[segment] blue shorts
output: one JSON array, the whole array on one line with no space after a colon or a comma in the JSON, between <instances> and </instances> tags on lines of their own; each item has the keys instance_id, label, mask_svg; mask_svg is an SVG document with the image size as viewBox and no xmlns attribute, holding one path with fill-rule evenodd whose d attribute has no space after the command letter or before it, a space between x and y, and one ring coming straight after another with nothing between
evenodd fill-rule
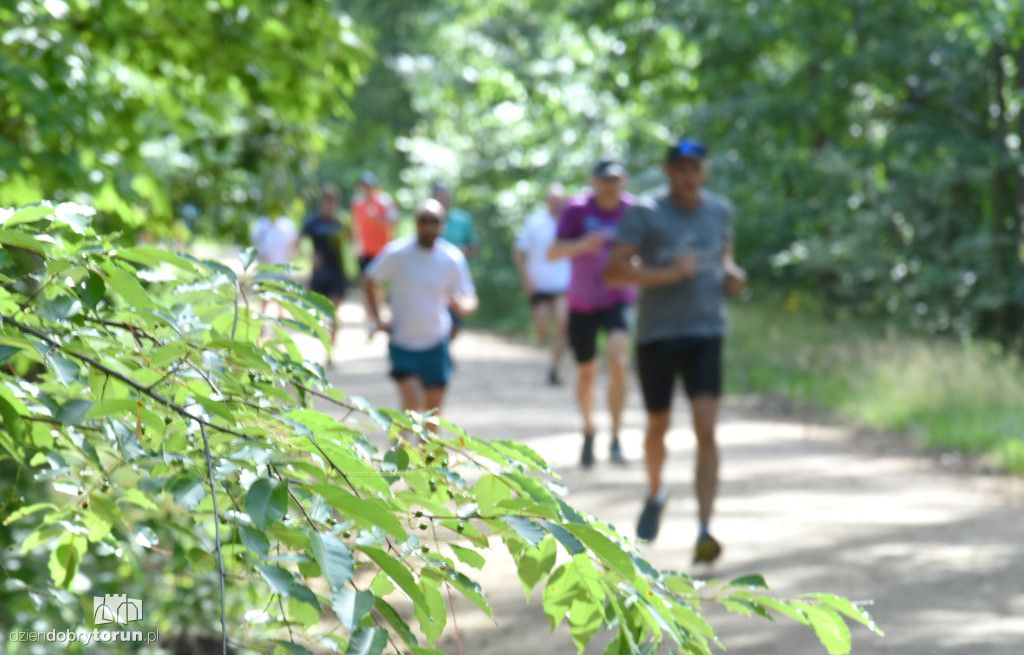
<instances>
[{"instance_id":1,"label":"blue shorts","mask_svg":"<svg viewBox=\"0 0 1024 655\"><path fill-rule=\"evenodd\" d=\"M444 338L437 346L426 350L418 351L409 350L389 343L389 353L392 369L390 374L392 378L398 381L411 376L419 377L424 387L444 387L450 378L452 370L452 362L449 354L448 339Z\"/></svg>"}]
</instances>

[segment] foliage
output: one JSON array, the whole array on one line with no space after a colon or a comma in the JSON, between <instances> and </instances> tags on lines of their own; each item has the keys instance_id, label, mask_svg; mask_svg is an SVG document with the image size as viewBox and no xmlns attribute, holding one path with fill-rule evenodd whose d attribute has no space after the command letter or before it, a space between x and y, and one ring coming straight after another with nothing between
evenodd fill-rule
<instances>
[{"instance_id":1,"label":"foliage","mask_svg":"<svg viewBox=\"0 0 1024 655\"><path fill-rule=\"evenodd\" d=\"M0 378L3 538L14 546L0 553L4 577L0 607L4 635L13 627L51 629L94 625L88 596L122 593L145 600L146 624L168 634L178 631L218 632L218 610L233 644L261 652L302 653L318 645L342 652L380 654L390 643L426 655L447 624L445 593L455 590L490 615L485 594L468 574L485 563L487 548L501 545L513 555L526 592L542 586L542 605L554 628L565 620L579 649L602 627L618 634L605 653L650 653L650 644L668 642L677 652L707 653L717 639L700 614L701 602L718 602L737 612L787 616L813 627L830 653L848 653L850 636L842 615L875 628L863 609L834 596L808 595L779 601L766 594L759 575L707 590L683 573L656 571L615 528L566 504L549 468L538 454L518 442L478 440L440 418L373 408L330 387L320 366L305 360L292 334L323 341L330 303L254 264L255 252L243 252L241 270L146 246L124 247L90 228L91 208L66 203L5 210L0 235L0 352L5 364ZM254 309L265 298L284 306L291 318L269 318Z\"/></svg>"},{"instance_id":2,"label":"foliage","mask_svg":"<svg viewBox=\"0 0 1024 655\"><path fill-rule=\"evenodd\" d=\"M203 213L199 226L222 235L233 229L232 219L249 218L254 209L269 210L287 203L295 194L295 182L315 169L315 154L325 147L327 135L320 121L345 113L345 96L352 91L368 53L355 36L349 20L325 2L284 3L273 0L154 3L141 0L23 0L0 8L0 204L34 202L44 197L73 200L87 199L125 226L164 230L188 202Z\"/></svg>"},{"instance_id":3,"label":"foliage","mask_svg":"<svg viewBox=\"0 0 1024 655\"><path fill-rule=\"evenodd\" d=\"M766 393L808 400L855 418L879 429L909 431L926 447L937 450L953 450L979 456L1005 470L1024 474L1024 422L1020 410L1020 399L1024 394L1024 372L1017 357L1006 357L997 343L981 342L962 344L887 330L876 321L861 320L847 324L829 324L817 316L812 295L793 294L784 309L759 299L733 307L733 328L725 354L729 390L736 393Z\"/></svg>"}]
</instances>

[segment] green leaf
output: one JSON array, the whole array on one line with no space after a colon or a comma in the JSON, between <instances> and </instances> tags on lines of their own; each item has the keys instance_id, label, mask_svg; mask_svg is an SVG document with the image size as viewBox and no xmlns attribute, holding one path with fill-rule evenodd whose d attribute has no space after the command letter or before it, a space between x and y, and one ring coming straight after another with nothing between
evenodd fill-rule
<instances>
[{"instance_id":1,"label":"green leaf","mask_svg":"<svg viewBox=\"0 0 1024 655\"><path fill-rule=\"evenodd\" d=\"M63 425L78 425L82 423L86 415L94 404L88 400L74 399L66 402L60 409L56 417Z\"/></svg>"},{"instance_id":2,"label":"green leaf","mask_svg":"<svg viewBox=\"0 0 1024 655\"><path fill-rule=\"evenodd\" d=\"M16 209L13 214L9 217L2 224L6 229L20 224L33 222L52 215L54 210L49 204L40 205L26 206Z\"/></svg>"},{"instance_id":3,"label":"green leaf","mask_svg":"<svg viewBox=\"0 0 1024 655\"><path fill-rule=\"evenodd\" d=\"M538 524L531 520L521 517L506 516L502 518L519 536L525 540L532 546L537 546L546 535L545 531Z\"/></svg>"},{"instance_id":4,"label":"green leaf","mask_svg":"<svg viewBox=\"0 0 1024 655\"><path fill-rule=\"evenodd\" d=\"M260 478L251 485L246 496L245 506L256 527L261 530L267 530L269 526L285 516L288 508L289 498L287 484L266 478Z\"/></svg>"},{"instance_id":5,"label":"green leaf","mask_svg":"<svg viewBox=\"0 0 1024 655\"><path fill-rule=\"evenodd\" d=\"M27 408L0 384L0 415L4 422L4 430L0 431L0 441L8 451L17 458L21 460L22 454L21 444L26 428L26 422L22 414L18 410L18 408L24 409L27 414Z\"/></svg>"},{"instance_id":6,"label":"green leaf","mask_svg":"<svg viewBox=\"0 0 1024 655\"><path fill-rule=\"evenodd\" d=\"M816 593L800 595L800 598L807 598L816 600L852 619L866 626L881 636L885 634L877 627L869 613L864 609L845 598L832 594Z\"/></svg>"},{"instance_id":7,"label":"green leaf","mask_svg":"<svg viewBox=\"0 0 1024 655\"><path fill-rule=\"evenodd\" d=\"M269 552L270 544L269 540L263 532L241 525L238 529L240 538L244 546L251 552L255 554L261 559L265 559Z\"/></svg>"},{"instance_id":8,"label":"green leaf","mask_svg":"<svg viewBox=\"0 0 1024 655\"><path fill-rule=\"evenodd\" d=\"M849 629L839 614L829 608L805 603L795 603L810 619L811 625L819 639L830 655L848 655L851 649L851 637Z\"/></svg>"},{"instance_id":9,"label":"green leaf","mask_svg":"<svg viewBox=\"0 0 1024 655\"><path fill-rule=\"evenodd\" d=\"M100 302L104 299L106 289L106 285L103 279L93 271L89 271L88 275L81 284L82 287L78 294L82 302L88 307L94 311L96 311Z\"/></svg>"},{"instance_id":10,"label":"green leaf","mask_svg":"<svg viewBox=\"0 0 1024 655\"><path fill-rule=\"evenodd\" d=\"M352 578L354 564L353 555L350 547L335 536L321 533L311 533L310 538L313 555L320 565L321 574L326 578L332 591L337 592Z\"/></svg>"},{"instance_id":11,"label":"green leaf","mask_svg":"<svg viewBox=\"0 0 1024 655\"><path fill-rule=\"evenodd\" d=\"M74 362L66 358L59 354L54 354L46 357L48 366L54 373L58 381L66 387L70 387L70 385L78 380L81 373L78 365Z\"/></svg>"},{"instance_id":12,"label":"green leaf","mask_svg":"<svg viewBox=\"0 0 1024 655\"><path fill-rule=\"evenodd\" d=\"M20 352L21 349L13 346L0 345L0 365L7 363L16 353Z\"/></svg>"},{"instance_id":13,"label":"green leaf","mask_svg":"<svg viewBox=\"0 0 1024 655\"><path fill-rule=\"evenodd\" d=\"M392 582L410 598L415 606L421 606L427 602L423 591L417 584L415 579L409 569L400 561L379 548L371 546L360 546L359 549L367 555Z\"/></svg>"},{"instance_id":14,"label":"green leaf","mask_svg":"<svg viewBox=\"0 0 1024 655\"><path fill-rule=\"evenodd\" d=\"M466 598L489 617L493 619L493 612L491 607L485 597L482 589L479 584L470 579L462 573L449 568L442 569L442 571L448 578L454 587Z\"/></svg>"},{"instance_id":15,"label":"green leaf","mask_svg":"<svg viewBox=\"0 0 1024 655\"><path fill-rule=\"evenodd\" d=\"M118 419L108 419L104 427L108 438L112 438L117 443L118 449L125 461L130 462L136 461L144 456L145 452L133 430Z\"/></svg>"},{"instance_id":16,"label":"green leaf","mask_svg":"<svg viewBox=\"0 0 1024 655\"><path fill-rule=\"evenodd\" d=\"M449 547L457 558L464 563L476 569L482 569L486 561L485 557L475 550L465 548L457 545L451 544Z\"/></svg>"},{"instance_id":17,"label":"green leaf","mask_svg":"<svg viewBox=\"0 0 1024 655\"><path fill-rule=\"evenodd\" d=\"M108 279L110 284L124 299L128 304L133 306L138 309L155 309L155 306L148 294L133 275L119 268L114 268L110 273Z\"/></svg>"},{"instance_id":18,"label":"green leaf","mask_svg":"<svg viewBox=\"0 0 1024 655\"><path fill-rule=\"evenodd\" d=\"M193 511L206 495L206 486L204 480L194 473L183 473L170 478L165 486L165 490L173 495L175 503Z\"/></svg>"},{"instance_id":19,"label":"green leaf","mask_svg":"<svg viewBox=\"0 0 1024 655\"><path fill-rule=\"evenodd\" d=\"M293 587L296 583L293 574L287 570L274 565L264 564L254 566L266 582L270 588L272 593L284 596L290 596Z\"/></svg>"},{"instance_id":20,"label":"green leaf","mask_svg":"<svg viewBox=\"0 0 1024 655\"><path fill-rule=\"evenodd\" d=\"M8 245L27 250L40 254L46 254L42 243L27 234L19 231L4 229L0 229L0 244Z\"/></svg>"},{"instance_id":21,"label":"green leaf","mask_svg":"<svg viewBox=\"0 0 1024 655\"><path fill-rule=\"evenodd\" d=\"M346 517L365 527L378 527L385 532L403 541L407 538L407 534L391 508L376 499L368 499L360 498L334 484L321 483L312 485L311 489L322 495L328 504L336 508Z\"/></svg>"},{"instance_id":22,"label":"green leaf","mask_svg":"<svg viewBox=\"0 0 1024 655\"><path fill-rule=\"evenodd\" d=\"M536 585L550 573L556 561L557 555L556 543L554 538L544 538L537 548L524 548L517 563L517 569L518 575L528 596L531 594Z\"/></svg>"},{"instance_id":23,"label":"green leaf","mask_svg":"<svg viewBox=\"0 0 1024 655\"><path fill-rule=\"evenodd\" d=\"M36 503L19 508L4 518L2 525L6 526L13 522L31 514L46 509L59 510L59 507L50 503Z\"/></svg>"},{"instance_id":24,"label":"green leaf","mask_svg":"<svg viewBox=\"0 0 1024 655\"><path fill-rule=\"evenodd\" d=\"M735 587L742 587L768 589L768 586L763 576L759 574L751 574L732 579L724 588Z\"/></svg>"},{"instance_id":25,"label":"green leaf","mask_svg":"<svg viewBox=\"0 0 1024 655\"><path fill-rule=\"evenodd\" d=\"M350 589L342 589L334 595L331 606L338 618L350 633L354 632L362 620L373 608L375 599L373 593L368 591L357 591Z\"/></svg>"},{"instance_id":26,"label":"green leaf","mask_svg":"<svg viewBox=\"0 0 1024 655\"><path fill-rule=\"evenodd\" d=\"M378 612L398 634L406 643L412 645L415 652L415 647L418 641L411 629L401 616L392 606L379 596L375 596L374 601L374 607Z\"/></svg>"},{"instance_id":27,"label":"green leaf","mask_svg":"<svg viewBox=\"0 0 1024 655\"><path fill-rule=\"evenodd\" d=\"M375 628L370 627L366 628L361 628L352 635L346 655L381 655L388 642L387 632Z\"/></svg>"},{"instance_id":28,"label":"green leaf","mask_svg":"<svg viewBox=\"0 0 1024 655\"><path fill-rule=\"evenodd\" d=\"M294 643L281 640L274 640L279 647L284 649L290 655L314 655L312 652L300 645Z\"/></svg>"},{"instance_id":29,"label":"green leaf","mask_svg":"<svg viewBox=\"0 0 1024 655\"><path fill-rule=\"evenodd\" d=\"M578 538L607 566L616 571L628 581L640 587L636 570L627 553L618 545L589 525L568 524L567 529Z\"/></svg>"},{"instance_id":30,"label":"green leaf","mask_svg":"<svg viewBox=\"0 0 1024 655\"><path fill-rule=\"evenodd\" d=\"M68 588L77 572L87 545L86 539L82 536L66 532L58 539L57 547L52 551L49 561L49 569L54 583L57 587Z\"/></svg>"}]
</instances>

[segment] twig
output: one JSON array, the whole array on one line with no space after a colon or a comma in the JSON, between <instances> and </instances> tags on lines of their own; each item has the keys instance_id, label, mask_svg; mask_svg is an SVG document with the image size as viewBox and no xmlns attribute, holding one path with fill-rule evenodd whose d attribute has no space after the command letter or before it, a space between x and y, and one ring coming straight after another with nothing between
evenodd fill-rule
<instances>
[{"instance_id":1,"label":"twig","mask_svg":"<svg viewBox=\"0 0 1024 655\"><path fill-rule=\"evenodd\" d=\"M225 579L226 575L224 564L220 531L220 517L217 496L217 486L215 480L211 454L205 425L199 424L204 444L204 451L210 482L213 503L216 549L220 572L219 578L221 613L222 643L222 655L227 655L226 605Z\"/></svg>"}]
</instances>

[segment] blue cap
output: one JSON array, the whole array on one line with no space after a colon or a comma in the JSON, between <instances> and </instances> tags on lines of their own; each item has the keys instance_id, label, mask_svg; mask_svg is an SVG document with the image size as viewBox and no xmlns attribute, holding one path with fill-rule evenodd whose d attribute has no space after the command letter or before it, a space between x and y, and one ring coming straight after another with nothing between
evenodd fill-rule
<instances>
[{"instance_id":1,"label":"blue cap","mask_svg":"<svg viewBox=\"0 0 1024 655\"><path fill-rule=\"evenodd\" d=\"M667 155L666 162L671 163L681 158L685 158L697 161L703 161L707 154L707 150L705 146L697 140L688 138L683 138L675 145L670 147Z\"/></svg>"}]
</instances>

